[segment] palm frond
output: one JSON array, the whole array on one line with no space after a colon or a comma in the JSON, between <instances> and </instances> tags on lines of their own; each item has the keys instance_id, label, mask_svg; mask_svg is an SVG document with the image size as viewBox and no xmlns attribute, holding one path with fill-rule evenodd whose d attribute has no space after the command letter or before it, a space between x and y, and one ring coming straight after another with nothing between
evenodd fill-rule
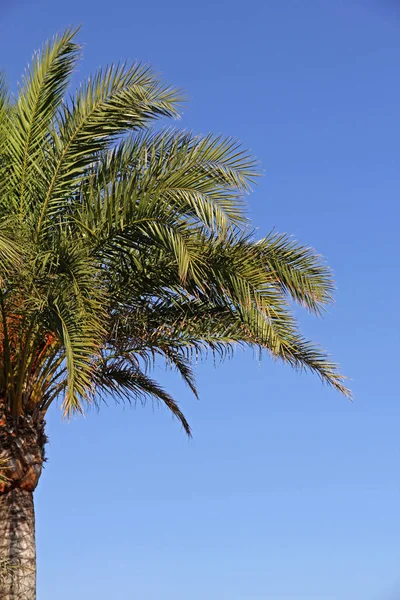
<instances>
[{"instance_id":1,"label":"palm frond","mask_svg":"<svg viewBox=\"0 0 400 600\"><path fill-rule=\"evenodd\" d=\"M41 161L43 140L49 135L49 127L57 111L63 100L72 72L80 53L80 48L73 40L78 30L71 28L44 45L41 52L33 56L32 63L25 75L12 115L12 128L7 139L12 171L9 175L12 183L17 188L15 192L20 198L20 215L22 219L27 194L31 194L35 187L35 178L37 174L37 161ZM29 191L30 185L34 187Z\"/></svg>"},{"instance_id":2,"label":"palm frond","mask_svg":"<svg viewBox=\"0 0 400 600\"><path fill-rule=\"evenodd\" d=\"M258 242L262 258L268 270L274 274L277 284L282 291L311 312L319 315L324 307L332 301L335 288L331 272L322 257L315 252L312 248L299 244L287 235L283 234L271 234Z\"/></svg>"},{"instance_id":3,"label":"palm frond","mask_svg":"<svg viewBox=\"0 0 400 600\"><path fill-rule=\"evenodd\" d=\"M4 155L4 146L7 134L8 124L8 114L10 107L10 103L8 87L6 77L4 73L0 71L0 152L1 162L4 163L3 153ZM0 168L3 166L0 162Z\"/></svg>"},{"instance_id":4,"label":"palm frond","mask_svg":"<svg viewBox=\"0 0 400 600\"><path fill-rule=\"evenodd\" d=\"M129 67L122 65L111 65L105 69L101 69L83 85L69 103L65 103L60 111L57 128L53 133L54 141L54 155L48 158L52 161L52 175L39 215L37 230L39 233L48 210L52 214L59 206L63 207L63 199L71 194L97 153L109 147L117 136L129 131L144 128L156 119L163 117L177 117L179 113L178 109L183 97L179 90L161 83L150 68L138 62Z\"/></svg>"},{"instance_id":5,"label":"palm frond","mask_svg":"<svg viewBox=\"0 0 400 600\"><path fill-rule=\"evenodd\" d=\"M250 229L244 200L257 176L257 161L234 139L154 127L155 120L178 117L182 96L179 90L164 84L153 71L141 63L112 65L100 70L67 99L66 90L81 48L74 42L76 30L68 29L36 53L16 98L10 98L4 78L0 77L0 385L7 410L15 421L24 413L42 416L57 397L64 393L63 412L83 411L86 404L108 394L127 401L153 399L166 405L190 435L190 428L176 401L148 374L161 361L178 372L194 394L198 394L193 370L199 359L225 360L233 355L236 346L263 351L297 369L311 371L347 397L351 395L336 365L323 350L303 337L293 312L293 301L318 315L332 299L334 287L330 271L319 254L285 235L272 233L259 241Z\"/></svg>"},{"instance_id":6,"label":"palm frond","mask_svg":"<svg viewBox=\"0 0 400 600\"><path fill-rule=\"evenodd\" d=\"M175 400L158 384L139 369L130 367L113 362L109 364L105 361L98 364L96 369L93 374L93 380L98 392L102 393L111 393L115 397L128 402L135 402L140 401L144 404L147 399L152 399L164 404L173 415L179 420L188 436L191 436L191 430L187 421Z\"/></svg>"},{"instance_id":7,"label":"palm frond","mask_svg":"<svg viewBox=\"0 0 400 600\"><path fill-rule=\"evenodd\" d=\"M148 217L150 206L160 215L167 209L174 211L175 217L181 216L216 232L224 231L228 226L247 223L242 196L249 189L249 185L256 175L254 161L240 146L229 139L194 136L189 133L180 133L169 129L160 132L139 134L122 141L118 147L102 155L85 182L82 191L81 204L76 205L81 218L89 229L93 229L93 219L105 219L103 215L107 215L107 222L127 227L132 220Z\"/></svg>"}]
</instances>

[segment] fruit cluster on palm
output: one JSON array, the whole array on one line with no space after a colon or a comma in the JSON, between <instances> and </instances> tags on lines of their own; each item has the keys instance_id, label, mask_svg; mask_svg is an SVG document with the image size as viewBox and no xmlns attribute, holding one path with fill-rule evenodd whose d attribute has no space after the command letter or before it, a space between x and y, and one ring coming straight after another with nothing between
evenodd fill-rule
<instances>
[{"instance_id":1,"label":"fruit cluster on palm","mask_svg":"<svg viewBox=\"0 0 400 600\"><path fill-rule=\"evenodd\" d=\"M157 119L178 117L182 98L180 90L164 85L150 69L140 64L107 66L89 79L71 96L65 95L81 48L74 41L76 31L68 30L35 54L16 97L8 93L4 78L0 84L0 458L6 463L0 488L0 560L8 560L15 568L3 582L2 599L35 598L35 562L32 494L40 477L44 456L46 411L58 398L66 416L109 395L131 401L152 398L168 407L189 435L190 427L175 399L151 377L151 365L161 359L178 371L196 395L193 360L210 352L225 358L237 344L254 347L288 363L292 367L314 371L326 382L349 396L338 369L324 353L301 335L291 309L292 300L318 315L332 298L333 284L330 271L314 251L276 233L256 241L247 221L243 198L256 174L254 160L233 140L210 135L203 137L171 129L153 127Z\"/></svg>"}]
</instances>

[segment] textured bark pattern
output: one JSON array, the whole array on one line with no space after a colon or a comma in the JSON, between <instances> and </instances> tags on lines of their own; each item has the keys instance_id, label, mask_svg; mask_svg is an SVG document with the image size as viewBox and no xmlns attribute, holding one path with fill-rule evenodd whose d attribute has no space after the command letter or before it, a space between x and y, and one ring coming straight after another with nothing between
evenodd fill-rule
<instances>
[{"instance_id":1,"label":"textured bark pattern","mask_svg":"<svg viewBox=\"0 0 400 600\"><path fill-rule=\"evenodd\" d=\"M36 566L35 533L33 495L30 491L14 488L8 492L0 495L0 564L2 572L0 574L0 600L36 600Z\"/></svg>"},{"instance_id":2,"label":"textured bark pattern","mask_svg":"<svg viewBox=\"0 0 400 600\"><path fill-rule=\"evenodd\" d=\"M18 488L33 491L36 487L41 474L44 457L44 450L46 439L44 432L45 423L42 418L27 414L15 420L5 411L4 405L0 400L0 474L4 479L0 483L0 494L5 493L14 488Z\"/></svg>"},{"instance_id":3,"label":"textured bark pattern","mask_svg":"<svg viewBox=\"0 0 400 600\"><path fill-rule=\"evenodd\" d=\"M37 485L42 469L46 439L44 432L45 423L40 415L26 414L15 419L5 409L4 402L0 401L0 600L36 600L36 564L33 492Z\"/></svg>"}]
</instances>

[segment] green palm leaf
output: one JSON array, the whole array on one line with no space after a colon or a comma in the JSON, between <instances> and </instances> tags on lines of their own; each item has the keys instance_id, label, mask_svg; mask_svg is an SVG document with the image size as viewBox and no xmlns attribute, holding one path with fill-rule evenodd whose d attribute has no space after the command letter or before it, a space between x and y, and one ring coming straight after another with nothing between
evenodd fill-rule
<instances>
[{"instance_id":1,"label":"green palm leaf","mask_svg":"<svg viewBox=\"0 0 400 600\"><path fill-rule=\"evenodd\" d=\"M62 102L69 83L71 74L80 52L79 46L72 41L77 31L69 28L61 35L57 36L50 42L44 45L42 51L34 55L31 66L26 72L18 97L11 114L12 134L8 138L8 151L10 163L12 170L9 176L10 182L17 187L20 203L20 214L21 218L25 209L26 195L34 195L35 187L35 178L38 166L34 163L43 161L43 142L49 134L49 128Z\"/></svg>"},{"instance_id":2,"label":"green palm leaf","mask_svg":"<svg viewBox=\"0 0 400 600\"><path fill-rule=\"evenodd\" d=\"M318 315L332 299L334 286L330 271L315 251L296 242L287 236L273 233L259 241L249 228L244 198L257 176L257 162L233 139L210 135L201 136L166 128L152 129L157 119L178 117L182 92L163 83L147 66L140 64L107 66L83 83L72 96L66 97L67 85L81 51L70 28L36 53L16 99L10 98L4 78L0 78L0 387L5 390L5 404L15 420L27 413L44 414L55 399L62 396L64 412L80 411L106 393L128 401L155 399L172 411L189 434L189 427L177 403L148 374L161 360L179 373L195 395L194 364L211 355L220 361L232 356L236 347L249 347L283 361L297 369L308 369L345 395L350 396L338 369L324 352L302 336L292 310L292 300Z\"/></svg>"}]
</instances>

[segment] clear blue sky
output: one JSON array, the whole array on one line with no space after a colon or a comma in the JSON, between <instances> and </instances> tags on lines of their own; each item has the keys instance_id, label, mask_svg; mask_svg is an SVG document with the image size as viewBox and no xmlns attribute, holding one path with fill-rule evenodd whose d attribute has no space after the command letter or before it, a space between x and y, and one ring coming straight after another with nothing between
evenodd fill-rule
<instances>
[{"instance_id":1,"label":"clear blue sky","mask_svg":"<svg viewBox=\"0 0 400 600\"><path fill-rule=\"evenodd\" d=\"M286 368L242 354L216 371L210 363L197 368L202 401L196 402L174 376L160 372L160 377L181 400L195 432L191 442L164 410L147 408L134 411L113 406L66 424L55 410L49 417L49 461L36 495L38 527L39 600L137 599L144 600L394 600L400 597L400 492L399 313L400 7L394 0L257 0L185 1L71 0L67 2L0 0L0 58L14 83L34 49L56 31L69 24L84 24L80 37L86 52L77 77L83 77L103 63L126 58L147 60L170 81L187 89L191 97L181 124L203 133L209 130L240 137L262 162L266 174L249 200L252 217L262 235L275 227L311 244L326 255L335 272L338 286L337 302L323 322L302 316L305 333L327 346L351 379L356 399L353 405L322 386L313 376L296 375Z\"/></svg>"}]
</instances>

